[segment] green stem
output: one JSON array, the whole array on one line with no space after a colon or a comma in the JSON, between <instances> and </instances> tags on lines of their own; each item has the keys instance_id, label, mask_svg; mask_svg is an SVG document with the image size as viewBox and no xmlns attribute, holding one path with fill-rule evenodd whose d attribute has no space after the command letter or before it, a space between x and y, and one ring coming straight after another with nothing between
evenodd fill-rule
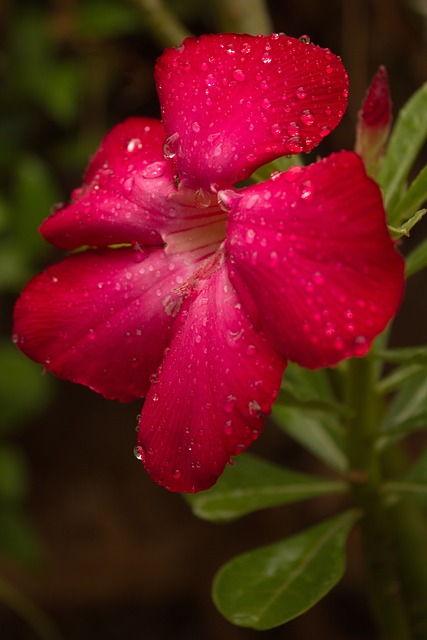
<instances>
[{"instance_id":1,"label":"green stem","mask_svg":"<svg viewBox=\"0 0 427 640\"><path fill-rule=\"evenodd\" d=\"M349 477L355 505L361 509L364 515L361 525L363 545L366 561L368 593L372 609L384 640L411 640L411 634L409 620L402 594L394 550L394 541L390 529L389 515L382 497L382 474L379 456L375 446L378 434L378 428L381 406L376 390L377 367L375 361L368 356L362 359L354 359L348 362L346 397L347 403L352 412L348 422L348 452L350 468Z\"/></svg>"},{"instance_id":2,"label":"green stem","mask_svg":"<svg viewBox=\"0 0 427 640\"><path fill-rule=\"evenodd\" d=\"M141 10L146 21L154 37L161 46L169 47L170 46L178 46L187 37L191 34L173 13L165 5L162 0L133 0L134 4Z\"/></svg>"},{"instance_id":3,"label":"green stem","mask_svg":"<svg viewBox=\"0 0 427 640\"><path fill-rule=\"evenodd\" d=\"M261 34L268 35L273 31L273 26L264 0L215 0L214 4L216 11L219 26L222 31L237 33L245 33L255 35Z\"/></svg>"}]
</instances>

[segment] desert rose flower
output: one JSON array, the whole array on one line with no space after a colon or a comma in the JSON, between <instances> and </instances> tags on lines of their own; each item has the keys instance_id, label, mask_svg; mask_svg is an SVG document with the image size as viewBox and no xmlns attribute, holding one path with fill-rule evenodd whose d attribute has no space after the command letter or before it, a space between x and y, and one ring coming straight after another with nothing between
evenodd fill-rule
<instances>
[{"instance_id":1,"label":"desert rose flower","mask_svg":"<svg viewBox=\"0 0 427 640\"><path fill-rule=\"evenodd\" d=\"M221 34L186 39L180 47L166 50L157 63L155 74L163 121L134 117L115 127L103 140L86 173L83 188L74 191L71 203L55 211L42 225L41 234L57 247L68 250L90 247L49 268L29 283L15 306L15 339L22 351L60 377L89 386L106 397L123 401L146 397L140 419L137 454L155 481L173 491L195 492L212 486L231 457L243 451L257 438L279 390L287 359L309 368L330 366L349 356L363 356L397 310L402 295L403 264L387 231L381 193L354 152L340 152L306 167L294 167L254 186L235 187L262 165L283 155L309 151L338 124L347 105L347 75L339 59L328 50L282 35L260 36Z\"/></svg>"}]
</instances>

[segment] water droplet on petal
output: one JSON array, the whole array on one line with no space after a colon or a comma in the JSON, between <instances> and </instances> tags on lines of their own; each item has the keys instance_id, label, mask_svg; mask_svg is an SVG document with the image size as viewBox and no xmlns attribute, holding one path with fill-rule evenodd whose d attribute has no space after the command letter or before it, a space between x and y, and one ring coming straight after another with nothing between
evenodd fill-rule
<instances>
[{"instance_id":1,"label":"water droplet on petal","mask_svg":"<svg viewBox=\"0 0 427 640\"><path fill-rule=\"evenodd\" d=\"M266 110L270 108L271 106L271 101L267 98L266 98L262 100L261 104L262 108Z\"/></svg>"},{"instance_id":2,"label":"water droplet on petal","mask_svg":"<svg viewBox=\"0 0 427 640\"><path fill-rule=\"evenodd\" d=\"M243 206L247 209L249 210L253 208L259 200L259 195L257 194L251 194L250 196L246 198L243 202Z\"/></svg>"},{"instance_id":3,"label":"water droplet on petal","mask_svg":"<svg viewBox=\"0 0 427 640\"><path fill-rule=\"evenodd\" d=\"M138 138L133 138L128 142L126 146L126 150L128 153L132 153L141 148L142 148L141 140Z\"/></svg>"},{"instance_id":4,"label":"water droplet on petal","mask_svg":"<svg viewBox=\"0 0 427 640\"><path fill-rule=\"evenodd\" d=\"M179 469L175 469L172 475L175 480L179 480L181 477L182 473Z\"/></svg>"},{"instance_id":5,"label":"water droplet on petal","mask_svg":"<svg viewBox=\"0 0 427 640\"><path fill-rule=\"evenodd\" d=\"M327 136L330 132L330 128L325 126L324 126L320 128L319 134L322 138Z\"/></svg>"},{"instance_id":6,"label":"water droplet on petal","mask_svg":"<svg viewBox=\"0 0 427 640\"><path fill-rule=\"evenodd\" d=\"M299 153L303 151L303 145L300 138L296 136L292 136L285 143L288 150L293 153Z\"/></svg>"},{"instance_id":7,"label":"water droplet on petal","mask_svg":"<svg viewBox=\"0 0 427 640\"><path fill-rule=\"evenodd\" d=\"M303 171L303 168L300 166L292 166L283 174L286 181L291 182L295 182L299 178Z\"/></svg>"},{"instance_id":8,"label":"water droplet on petal","mask_svg":"<svg viewBox=\"0 0 427 640\"><path fill-rule=\"evenodd\" d=\"M251 45L248 43L246 42L242 44L241 51L242 54L246 54L250 53L251 49Z\"/></svg>"},{"instance_id":9,"label":"water droplet on petal","mask_svg":"<svg viewBox=\"0 0 427 640\"><path fill-rule=\"evenodd\" d=\"M194 201L196 205L196 207L201 208L206 208L210 206L211 204L211 194L200 187L195 193L194 197Z\"/></svg>"},{"instance_id":10,"label":"water droplet on petal","mask_svg":"<svg viewBox=\"0 0 427 640\"><path fill-rule=\"evenodd\" d=\"M277 252L273 251L270 253L269 260L269 264L272 268L273 267L277 266L278 262L278 256Z\"/></svg>"},{"instance_id":11,"label":"water droplet on petal","mask_svg":"<svg viewBox=\"0 0 427 640\"><path fill-rule=\"evenodd\" d=\"M229 414L233 412L235 403L236 401L236 397L232 395L228 395L225 400L224 403L223 408L225 412Z\"/></svg>"},{"instance_id":12,"label":"water droplet on petal","mask_svg":"<svg viewBox=\"0 0 427 640\"><path fill-rule=\"evenodd\" d=\"M235 69L233 73L233 77L236 81L241 82L243 82L246 78L245 74L244 74L243 70L239 69Z\"/></svg>"},{"instance_id":13,"label":"water droplet on petal","mask_svg":"<svg viewBox=\"0 0 427 640\"><path fill-rule=\"evenodd\" d=\"M170 159L175 157L176 153L176 143L179 137L179 133L177 132L170 136L166 139L163 145L163 152L165 156L165 157L170 158Z\"/></svg>"},{"instance_id":14,"label":"water droplet on petal","mask_svg":"<svg viewBox=\"0 0 427 640\"><path fill-rule=\"evenodd\" d=\"M299 37L299 40L304 44L310 44L311 40L309 36L305 34Z\"/></svg>"},{"instance_id":15,"label":"water droplet on petal","mask_svg":"<svg viewBox=\"0 0 427 640\"><path fill-rule=\"evenodd\" d=\"M192 130L197 133L199 132L201 128L199 123L196 121L192 123Z\"/></svg>"},{"instance_id":16,"label":"water droplet on petal","mask_svg":"<svg viewBox=\"0 0 427 640\"><path fill-rule=\"evenodd\" d=\"M312 125L314 122L314 117L311 111L309 110L305 110L301 112L300 118L302 123L306 125Z\"/></svg>"},{"instance_id":17,"label":"water droplet on petal","mask_svg":"<svg viewBox=\"0 0 427 640\"><path fill-rule=\"evenodd\" d=\"M245 238L246 238L246 241L248 244L252 244L256 236L256 232L252 229L248 229L250 230L247 230Z\"/></svg>"},{"instance_id":18,"label":"water droplet on petal","mask_svg":"<svg viewBox=\"0 0 427 640\"><path fill-rule=\"evenodd\" d=\"M307 181L302 184L302 186L300 196L302 199L306 200L310 198L313 194L313 184L311 181Z\"/></svg>"},{"instance_id":19,"label":"water droplet on petal","mask_svg":"<svg viewBox=\"0 0 427 640\"><path fill-rule=\"evenodd\" d=\"M150 164L143 168L141 172L142 176L147 179L157 178L163 176L165 172L166 167L166 163L162 161L158 161Z\"/></svg>"},{"instance_id":20,"label":"water droplet on petal","mask_svg":"<svg viewBox=\"0 0 427 640\"><path fill-rule=\"evenodd\" d=\"M267 52L262 55L261 59L264 64L267 64L271 63L272 59L271 55Z\"/></svg>"},{"instance_id":21,"label":"water droplet on petal","mask_svg":"<svg viewBox=\"0 0 427 640\"><path fill-rule=\"evenodd\" d=\"M276 136L280 136L282 132L282 130L279 124L278 125L277 123L272 125L271 130L272 134Z\"/></svg>"},{"instance_id":22,"label":"water droplet on petal","mask_svg":"<svg viewBox=\"0 0 427 640\"><path fill-rule=\"evenodd\" d=\"M356 356L363 356L366 352L368 348L368 344L367 340L365 336L357 336L355 340L355 349L354 351Z\"/></svg>"},{"instance_id":23,"label":"water droplet on petal","mask_svg":"<svg viewBox=\"0 0 427 640\"><path fill-rule=\"evenodd\" d=\"M296 97L299 99L304 99L306 96L307 95L305 90L302 86L298 88L297 87L296 93Z\"/></svg>"},{"instance_id":24,"label":"water droplet on petal","mask_svg":"<svg viewBox=\"0 0 427 640\"><path fill-rule=\"evenodd\" d=\"M257 401L253 400L248 403L248 407L249 415L253 417L260 417L261 413L261 407Z\"/></svg>"},{"instance_id":25,"label":"water droplet on petal","mask_svg":"<svg viewBox=\"0 0 427 640\"><path fill-rule=\"evenodd\" d=\"M139 460L144 463L146 459L146 453L144 449L141 445L139 445L134 447L133 453L136 459Z\"/></svg>"},{"instance_id":26,"label":"water droplet on petal","mask_svg":"<svg viewBox=\"0 0 427 640\"><path fill-rule=\"evenodd\" d=\"M256 352L256 346L251 344L247 346L246 353L249 356L251 356L255 354Z\"/></svg>"},{"instance_id":27,"label":"water droplet on petal","mask_svg":"<svg viewBox=\"0 0 427 640\"><path fill-rule=\"evenodd\" d=\"M227 421L224 425L224 431L225 435L231 436L233 433L232 423L231 421Z\"/></svg>"}]
</instances>

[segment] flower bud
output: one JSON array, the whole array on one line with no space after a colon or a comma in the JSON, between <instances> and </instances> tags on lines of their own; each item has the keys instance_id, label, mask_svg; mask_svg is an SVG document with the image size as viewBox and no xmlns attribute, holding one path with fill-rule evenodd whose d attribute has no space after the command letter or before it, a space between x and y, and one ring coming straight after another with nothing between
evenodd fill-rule
<instances>
[{"instance_id":1,"label":"flower bud","mask_svg":"<svg viewBox=\"0 0 427 640\"><path fill-rule=\"evenodd\" d=\"M390 129L392 116L392 104L390 96L388 78L385 67L381 66L373 78L369 87L361 109L358 114L358 121L355 150L363 159L368 174L373 177L377 175L380 163L388 137Z\"/></svg>"}]
</instances>

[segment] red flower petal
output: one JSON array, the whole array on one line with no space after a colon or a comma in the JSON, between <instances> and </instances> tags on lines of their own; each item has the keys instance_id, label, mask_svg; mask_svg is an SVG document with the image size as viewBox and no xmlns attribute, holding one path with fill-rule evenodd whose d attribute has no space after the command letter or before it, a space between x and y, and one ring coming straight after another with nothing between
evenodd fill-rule
<instances>
[{"instance_id":1,"label":"red flower petal","mask_svg":"<svg viewBox=\"0 0 427 640\"><path fill-rule=\"evenodd\" d=\"M155 481L173 491L194 492L209 488L216 481L230 457L241 452L257 438L262 426L262 415L268 413L277 394L285 364L260 333L255 332L242 308L235 291L229 282L226 268L222 267L215 273L195 299L190 299L181 317L183 323L177 320L180 325L160 368L157 382L153 383L142 411L139 430L139 452L146 468Z\"/></svg>"},{"instance_id":2,"label":"red flower petal","mask_svg":"<svg viewBox=\"0 0 427 640\"><path fill-rule=\"evenodd\" d=\"M157 63L156 78L165 129L169 137L165 146L166 155L175 159L180 176L190 186L208 188L212 182L228 187L247 177L258 167L285 154L310 151L338 124L347 106L347 75L339 59L328 50L283 35L259 36L220 34L186 39L180 47L166 50Z\"/></svg>"},{"instance_id":3,"label":"red flower petal","mask_svg":"<svg viewBox=\"0 0 427 640\"><path fill-rule=\"evenodd\" d=\"M130 118L112 129L106 136L86 172L84 186L74 191L72 204L57 209L42 225L40 231L47 240L62 249L71 250L84 245L101 247L113 244L134 243L157 245L162 243L161 233L175 227L176 206L167 199L170 192L175 189L174 175L175 171L173 163L164 157L162 146L165 136L161 121L145 118Z\"/></svg>"},{"instance_id":4,"label":"red flower petal","mask_svg":"<svg viewBox=\"0 0 427 640\"><path fill-rule=\"evenodd\" d=\"M136 251L130 248L89 251L70 256L33 279L24 290L15 307L15 339L22 352L60 377L86 385L108 398L127 401L144 396L149 388L149 377L156 371L169 340L171 328L183 300L172 290L180 286L194 269L194 265L187 265L182 256L166 257L162 250Z\"/></svg>"},{"instance_id":5,"label":"red flower petal","mask_svg":"<svg viewBox=\"0 0 427 640\"><path fill-rule=\"evenodd\" d=\"M363 355L368 349L373 338L382 331L397 310L403 291L403 262L388 234L380 191L377 185L367 177L361 159L352 152L342 152L306 168L296 167L264 183L246 189L232 199L227 245L231 261L230 278L254 319L273 340L282 355L304 366L312 368L331 365L348 356Z\"/></svg>"}]
</instances>

